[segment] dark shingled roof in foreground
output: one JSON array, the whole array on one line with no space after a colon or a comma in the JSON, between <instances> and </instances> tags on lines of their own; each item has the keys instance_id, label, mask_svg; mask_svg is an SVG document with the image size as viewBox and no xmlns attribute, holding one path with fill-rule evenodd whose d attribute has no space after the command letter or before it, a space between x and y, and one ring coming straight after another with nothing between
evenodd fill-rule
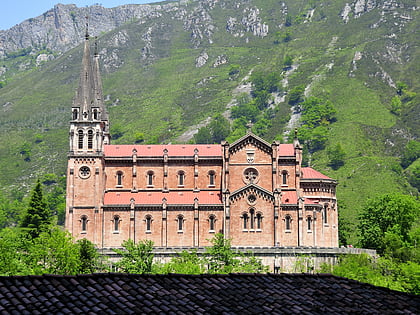
<instances>
[{"instance_id":1,"label":"dark shingled roof in foreground","mask_svg":"<svg viewBox=\"0 0 420 315\"><path fill-rule=\"evenodd\" d=\"M92 275L64 276L53 275L0 277L0 314L138 314L151 313L174 314L257 314L267 313L288 314L292 313L307 314L420 314L420 297L335 276L323 274L241 274L219 275L141 275L119 274L94 274Z\"/></svg>"}]
</instances>

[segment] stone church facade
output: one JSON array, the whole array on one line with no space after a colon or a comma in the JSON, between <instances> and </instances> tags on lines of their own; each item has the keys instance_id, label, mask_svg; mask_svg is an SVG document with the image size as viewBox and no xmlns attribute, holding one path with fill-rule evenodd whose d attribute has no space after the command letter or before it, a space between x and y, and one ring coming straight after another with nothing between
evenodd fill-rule
<instances>
[{"instance_id":1,"label":"stone church facade","mask_svg":"<svg viewBox=\"0 0 420 315\"><path fill-rule=\"evenodd\" d=\"M230 144L225 142L219 145L188 144L182 145L110 145L109 120L103 101L97 51L91 56L89 39L86 35L80 82L72 106L72 118L70 125L67 182L66 228L76 239L87 238L100 248L120 247L124 240L152 240L157 247L199 247L211 245L209 240L220 231L235 247L338 247L338 220L336 196L336 181L309 167L302 167L302 149L296 138L292 144L269 143L251 133Z\"/></svg>"}]
</instances>

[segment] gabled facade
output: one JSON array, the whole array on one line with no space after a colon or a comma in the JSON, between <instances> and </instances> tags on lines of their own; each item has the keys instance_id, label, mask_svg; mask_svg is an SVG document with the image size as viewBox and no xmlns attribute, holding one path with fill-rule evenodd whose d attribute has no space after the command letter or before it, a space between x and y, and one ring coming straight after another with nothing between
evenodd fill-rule
<instances>
[{"instance_id":1,"label":"gabled facade","mask_svg":"<svg viewBox=\"0 0 420 315\"><path fill-rule=\"evenodd\" d=\"M108 116L103 104L97 53L91 63L88 35L86 37L80 83L72 108L73 119L70 124L70 151L68 157L66 227L76 238L87 238L101 248L120 247L123 241L129 239L136 241L150 239L159 247L193 247L208 246L214 234L220 232L232 240L232 245L260 247L292 246L338 247L338 219L335 189L336 181L310 168L301 167L302 149L297 139L293 144L270 143L250 133L231 144L225 142L220 145L110 145Z\"/></svg>"}]
</instances>

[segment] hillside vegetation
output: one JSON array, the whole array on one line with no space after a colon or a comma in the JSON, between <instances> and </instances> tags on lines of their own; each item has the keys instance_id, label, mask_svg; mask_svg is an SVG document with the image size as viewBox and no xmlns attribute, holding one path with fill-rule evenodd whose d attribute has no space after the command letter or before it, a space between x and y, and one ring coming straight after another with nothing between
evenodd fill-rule
<instances>
[{"instance_id":1,"label":"hillside vegetation","mask_svg":"<svg viewBox=\"0 0 420 315\"><path fill-rule=\"evenodd\" d=\"M104 87L114 143L173 143L181 141L215 141L214 130L222 119L228 119L231 128L217 132L232 141L241 136L252 123L252 131L269 141L276 139L290 142L295 128L305 148L305 162L318 170L339 181L338 192L341 219L348 225L352 225L366 200L379 194L395 192L418 194L419 180L419 127L420 81L419 8L416 0L343 1L311 0L234 0L171 1L171 6L139 19L131 19L98 37ZM15 197L18 190L27 191L37 178L50 174L56 179L48 182L52 187L65 172L70 108L78 79L82 55L80 46L64 51L55 51L46 44L8 52L3 58L0 73L0 185L4 194ZM46 55L45 61L39 62L39 54ZM200 129L200 138L192 136ZM355 241L356 235L351 235L349 242Z\"/></svg>"}]
</instances>

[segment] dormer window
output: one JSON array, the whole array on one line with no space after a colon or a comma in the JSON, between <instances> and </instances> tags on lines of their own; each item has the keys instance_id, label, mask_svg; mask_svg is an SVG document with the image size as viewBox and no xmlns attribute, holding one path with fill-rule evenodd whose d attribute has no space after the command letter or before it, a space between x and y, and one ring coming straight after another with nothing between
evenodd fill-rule
<instances>
[{"instance_id":1,"label":"dormer window","mask_svg":"<svg viewBox=\"0 0 420 315\"><path fill-rule=\"evenodd\" d=\"M98 115L99 117L98 112L98 111L99 110L95 109L93 111L93 118L94 120L98 120Z\"/></svg>"},{"instance_id":2,"label":"dormer window","mask_svg":"<svg viewBox=\"0 0 420 315\"><path fill-rule=\"evenodd\" d=\"M72 118L73 120L77 120L78 118L78 109L73 109L72 114Z\"/></svg>"}]
</instances>

